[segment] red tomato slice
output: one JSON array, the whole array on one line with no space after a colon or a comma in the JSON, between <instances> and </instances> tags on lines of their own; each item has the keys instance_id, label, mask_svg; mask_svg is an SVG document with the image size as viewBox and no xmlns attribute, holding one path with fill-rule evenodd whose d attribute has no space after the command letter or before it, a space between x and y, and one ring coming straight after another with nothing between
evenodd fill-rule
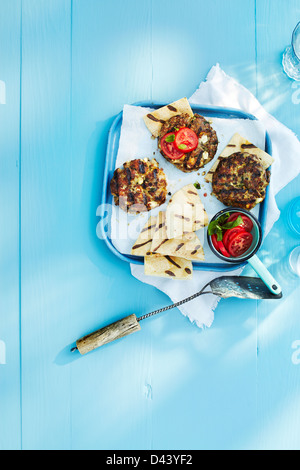
<instances>
[{"instance_id":1,"label":"red tomato slice","mask_svg":"<svg viewBox=\"0 0 300 470\"><path fill-rule=\"evenodd\" d=\"M196 133L191 129L187 127L183 127L185 128L181 128L176 132L175 139L175 146L180 150L185 153L191 152L192 151L197 148L198 144L198 137Z\"/></svg>"},{"instance_id":2,"label":"red tomato slice","mask_svg":"<svg viewBox=\"0 0 300 470\"><path fill-rule=\"evenodd\" d=\"M217 251L219 251L217 239L217 237L214 233L211 237L211 238L213 245Z\"/></svg>"},{"instance_id":3,"label":"red tomato slice","mask_svg":"<svg viewBox=\"0 0 300 470\"><path fill-rule=\"evenodd\" d=\"M226 223L229 222L234 221L232 220L236 220L236 219L240 213L233 212L235 213L231 213L231 214L227 220L226 219Z\"/></svg>"},{"instance_id":4,"label":"red tomato slice","mask_svg":"<svg viewBox=\"0 0 300 470\"><path fill-rule=\"evenodd\" d=\"M224 256L229 258L230 256L229 252L227 250L224 245L222 241L218 241L217 244L218 242L218 248L220 253Z\"/></svg>"},{"instance_id":5,"label":"red tomato slice","mask_svg":"<svg viewBox=\"0 0 300 470\"><path fill-rule=\"evenodd\" d=\"M217 238L217 236L218 235L214 234L211 236L212 242L216 250L222 254L222 255L226 257L230 257L230 255L224 245L222 241L218 241Z\"/></svg>"},{"instance_id":6,"label":"red tomato slice","mask_svg":"<svg viewBox=\"0 0 300 470\"><path fill-rule=\"evenodd\" d=\"M231 256L234 257L238 257L244 254L251 246L253 239L252 234L248 232L244 231L245 232L236 233L236 235L232 237L229 241L228 246L228 250Z\"/></svg>"},{"instance_id":7,"label":"red tomato slice","mask_svg":"<svg viewBox=\"0 0 300 470\"><path fill-rule=\"evenodd\" d=\"M228 244L231 238L236 235L236 234L241 232L245 232L245 230L242 226L237 226L237 227L230 229L228 229L224 232L223 237L223 241L224 245L228 250Z\"/></svg>"},{"instance_id":8,"label":"red tomato slice","mask_svg":"<svg viewBox=\"0 0 300 470\"><path fill-rule=\"evenodd\" d=\"M184 157L184 152L181 150L177 150L179 149L175 146L174 141L172 142L168 142L166 141L167 137L172 136L174 136L174 132L170 132L162 137L161 142L161 149L166 156L171 159L174 160L180 159L183 155Z\"/></svg>"},{"instance_id":9,"label":"red tomato slice","mask_svg":"<svg viewBox=\"0 0 300 470\"><path fill-rule=\"evenodd\" d=\"M248 232L252 232L251 231L253 227L253 223L251 219L246 215L242 213L232 213L228 219L227 219L226 223L231 222L236 220L238 216L241 216L243 220L243 223L238 227L241 227Z\"/></svg>"}]
</instances>

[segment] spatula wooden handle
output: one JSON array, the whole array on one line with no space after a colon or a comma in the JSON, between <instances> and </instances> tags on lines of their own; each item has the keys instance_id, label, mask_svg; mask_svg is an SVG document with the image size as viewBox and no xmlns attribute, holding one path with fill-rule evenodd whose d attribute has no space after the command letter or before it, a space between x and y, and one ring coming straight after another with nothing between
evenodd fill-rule
<instances>
[{"instance_id":1,"label":"spatula wooden handle","mask_svg":"<svg viewBox=\"0 0 300 470\"><path fill-rule=\"evenodd\" d=\"M84 355L103 345L111 342L115 340L131 334L141 329L140 325L135 314L129 316L115 322L98 330L95 332L83 337L76 342L77 349L78 349L81 355Z\"/></svg>"}]
</instances>

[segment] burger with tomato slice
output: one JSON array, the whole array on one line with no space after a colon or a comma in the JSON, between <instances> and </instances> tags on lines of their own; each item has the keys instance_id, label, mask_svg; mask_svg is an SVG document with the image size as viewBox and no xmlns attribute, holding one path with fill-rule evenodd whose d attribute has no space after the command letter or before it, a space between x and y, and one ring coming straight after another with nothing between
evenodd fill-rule
<instances>
[{"instance_id":1,"label":"burger with tomato slice","mask_svg":"<svg viewBox=\"0 0 300 470\"><path fill-rule=\"evenodd\" d=\"M218 139L215 131L204 117L198 114L191 115L184 113L172 117L168 120L164 122L160 130L158 138L158 146L162 155L171 163L184 172L192 172L198 170L213 159L216 153L218 145Z\"/></svg>"}]
</instances>

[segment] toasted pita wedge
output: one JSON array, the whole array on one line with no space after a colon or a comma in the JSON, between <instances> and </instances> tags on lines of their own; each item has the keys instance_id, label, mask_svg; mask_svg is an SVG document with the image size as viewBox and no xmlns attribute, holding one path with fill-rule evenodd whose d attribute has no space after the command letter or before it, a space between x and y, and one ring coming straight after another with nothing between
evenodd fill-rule
<instances>
[{"instance_id":1,"label":"toasted pita wedge","mask_svg":"<svg viewBox=\"0 0 300 470\"><path fill-rule=\"evenodd\" d=\"M203 248L199 239L194 232L189 234L183 235L181 239L168 239L165 221L166 217L165 212L160 212L157 218L157 222L153 237L151 249L151 253L155 253L163 255L179 257L188 260L203 261L205 260Z\"/></svg>"},{"instance_id":2,"label":"toasted pita wedge","mask_svg":"<svg viewBox=\"0 0 300 470\"><path fill-rule=\"evenodd\" d=\"M132 255L139 256L144 256L149 252L152 244L152 240L154 232L156 226L157 218L153 216L151 216L147 222L145 226L141 232L137 240L133 246L131 252Z\"/></svg>"},{"instance_id":3,"label":"toasted pita wedge","mask_svg":"<svg viewBox=\"0 0 300 470\"><path fill-rule=\"evenodd\" d=\"M194 114L186 97L176 101L172 103L158 109L144 116L144 120L147 127L151 133L154 137L158 137L161 128L163 123L168 120L172 117L180 114L187 113L192 117Z\"/></svg>"},{"instance_id":4,"label":"toasted pita wedge","mask_svg":"<svg viewBox=\"0 0 300 470\"><path fill-rule=\"evenodd\" d=\"M165 212L161 211L162 212L159 212L157 217L156 220L156 226L153 233L151 251L153 246L157 246L161 243L166 239L169 239L166 235L166 217Z\"/></svg>"},{"instance_id":5,"label":"toasted pita wedge","mask_svg":"<svg viewBox=\"0 0 300 470\"><path fill-rule=\"evenodd\" d=\"M168 239L179 238L186 234L196 231L208 225L208 217L194 184L189 184L178 191L174 194L169 203L166 210L166 226Z\"/></svg>"},{"instance_id":6,"label":"toasted pita wedge","mask_svg":"<svg viewBox=\"0 0 300 470\"><path fill-rule=\"evenodd\" d=\"M212 178L213 174L218 166L220 159L225 158L237 152L247 152L251 154L255 155L259 157L263 166L265 170L269 168L274 161L273 157L244 138L240 134L235 133L229 143L221 153L218 158L205 177L206 182L212 182Z\"/></svg>"},{"instance_id":7,"label":"toasted pita wedge","mask_svg":"<svg viewBox=\"0 0 300 470\"><path fill-rule=\"evenodd\" d=\"M192 262L181 258L175 257L164 256L157 254L151 254L145 256L145 260L144 269L145 275L153 276L157 276L172 279L183 280L187 280L192 278L193 272Z\"/></svg>"}]
</instances>

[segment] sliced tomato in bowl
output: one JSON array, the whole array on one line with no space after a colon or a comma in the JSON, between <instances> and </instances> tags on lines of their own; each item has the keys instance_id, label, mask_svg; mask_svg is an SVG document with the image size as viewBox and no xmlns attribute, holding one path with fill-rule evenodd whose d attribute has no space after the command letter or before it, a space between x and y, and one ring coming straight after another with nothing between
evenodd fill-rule
<instances>
[{"instance_id":1,"label":"sliced tomato in bowl","mask_svg":"<svg viewBox=\"0 0 300 470\"><path fill-rule=\"evenodd\" d=\"M218 252L218 246L217 237L214 233L211 237L211 238L212 243L214 247Z\"/></svg>"},{"instance_id":2,"label":"sliced tomato in bowl","mask_svg":"<svg viewBox=\"0 0 300 470\"><path fill-rule=\"evenodd\" d=\"M243 255L251 246L252 245L253 237L251 233L249 232L243 231L245 232L240 232L235 234L232 238L229 239L228 244L228 251L231 257L239 257Z\"/></svg>"},{"instance_id":3,"label":"sliced tomato in bowl","mask_svg":"<svg viewBox=\"0 0 300 470\"><path fill-rule=\"evenodd\" d=\"M228 258L230 257L230 255L225 246L224 247L224 243L221 241L219 241L218 244L219 252L224 256Z\"/></svg>"},{"instance_id":4,"label":"sliced tomato in bowl","mask_svg":"<svg viewBox=\"0 0 300 470\"><path fill-rule=\"evenodd\" d=\"M213 234L211 237L212 243L216 250L224 256L229 258L230 256L229 252L228 251L224 245L223 241L218 241L217 239L217 235Z\"/></svg>"},{"instance_id":5,"label":"sliced tomato in bowl","mask_svg":"<svg viewBox=\"0 0 300 470\"><path fill-rule=\"evenodd\" d=\"M242 227L245 231L250 232L252 231L253 227L253 223L251 219L246 215L242 213L237 213L233 212L229 217L226 222L227 223L235 221L240 215L243 221L243 223L238 227Z\"/></svg>"},{"instance_id":6,"label":"sliced tomato in bowl","mask_svg":"<svg viewBox=\"0 0 300 470\"><path fill-rule=\"evenodd\" d=\"M175 135L175 147L179 150L184 151L182 152L186 153L190 152L196 149L198 145L198 137L196 133L191 129L187 127L183 127L178 130Z\"/></svg>"},{"instance_id":7,"label":"sliced tomato in bowl","mask_svg":"<svg viewBox=\"0 0 300 470\"><path fill-rule=\"evenodd\" d=\"M231 238L236 235L236 234L241 232L245 232L245 230L242 226L238 226L233 228L225 230L225 231L223 235L223 242L226 248L228 249L228 244Z\"/></svg>"},{"instance_id":8,"label":"sliced tomato in bowl","mask_svg":"<svg viewBox=\"0 0 300 470\"><path fill-rule=\"evenodd\" d=\"M183 157L185 153L177 148L174 143L175 139L175 135L173 131L169 133L165 134L162 138L160 143L161 149L165 155L169 158L173 160L175 160L179 159Z\"/></svg>"}]
</instances>

